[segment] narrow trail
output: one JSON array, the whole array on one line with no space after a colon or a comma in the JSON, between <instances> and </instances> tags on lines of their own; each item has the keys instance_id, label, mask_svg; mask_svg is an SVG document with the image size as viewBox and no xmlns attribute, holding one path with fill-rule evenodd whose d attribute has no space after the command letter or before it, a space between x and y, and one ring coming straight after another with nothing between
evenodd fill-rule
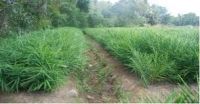
<instances>
[{"instance_id":1,"label":"narrow trail","mask_svg":"<svg viewBox=\"0 0 200 104\"><path fill-rule=\"evenodd\" d=\"M178 90L178 85L167 83L168 82L162 83L158 83L149 85L147 88L144 87L140 81L140 79L133 73L129 72L125 66L121 64L118 60L111 55L98 43L93 39L89 36L86 35L86 38L89 43L90 43L91 47L97 50L96 54L98 54L99 58L101 58L102 61L103 59L112 70L113 68L113 75L119 79L121 81L122 87L125 91L129 93L129 101L133 103L140 102L143 100L140 98L148 97L152 97L157 99L164 100L165 96L176 90ZM198 87L195 85L190 86L196 89Z\"/></svg>"}]
</instances>

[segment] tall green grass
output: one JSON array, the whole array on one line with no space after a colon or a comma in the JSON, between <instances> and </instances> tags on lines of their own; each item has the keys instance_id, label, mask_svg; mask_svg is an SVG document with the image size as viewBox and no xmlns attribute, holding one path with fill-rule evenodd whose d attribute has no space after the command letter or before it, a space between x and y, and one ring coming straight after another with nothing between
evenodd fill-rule
<instances>
[{"instance_id":1,"label":"tall green grass","mask_svg":"<svg viewBox=\"0 0 200 104\"><path fill-rule=\"evenodd\" d=\"M198 45L199 41L198 34L198 29L174 28L149 28L144 27L140 28L91 28L85 29L86 34L90 35L98 41L108 50L115 56L118 58L126 65L130 68L130 70L138 74L146 85L152 82L159 81L166 81L181 82L178 77L179 74L186 82L196 81L198 74L199 65L198 58L199 54Z\"/></svg>"},{"instance_id":2,"label":"tall green grass","mask_svg":"<svg viewBox=\"0 0 200 104\"><path fill-rule=\"evenodd\" d=\"M38 31L27 34L20 36L11 37L7 38L1 40L0 45L0 90L6 92L23 90L26 91L50 91L57 87L65 80L67 75L72 71L81 67L82 67L84 60L83 54L85 45L85 41L81 31L77 29L73 28L58 28L58 29Z\"/></svg>"}]
</instances>

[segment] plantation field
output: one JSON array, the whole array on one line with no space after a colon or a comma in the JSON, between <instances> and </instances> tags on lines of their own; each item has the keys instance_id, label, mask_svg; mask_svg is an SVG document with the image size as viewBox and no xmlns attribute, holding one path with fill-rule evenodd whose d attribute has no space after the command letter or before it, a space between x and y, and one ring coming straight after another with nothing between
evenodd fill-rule
<instances>
[{"instance_id":1,"label":"plantation field","mask_svg":"<svg viewBox=\"0 0 200 104\"><path fill-rule=\"evenodd\" d=\"M73 28L58 28L58 29L38 31L32 32L28 34L25 34L21 36L15 36L2 39L1 38L0 45L0 86L0 91L7 92L13 92L22 90L23 91L50 91L54 89L65 81L66 77L71 71L76 70L82 67L85 59L82 53L83 53L85 49L85 45L84 38L82 33L79 29Z\"/></svg>"},{"instance_id":2,"label":"plantation field","mask_svg":"<svg viewBox=\"0 0 200 104\"><path fill-rule=\"evenodd\" d=\"M66 103L67 102L90 102L88 103L105 102L113 103L120 102L132 102L136 103L157 102L163 102L170 103L175 102L180 103L187 102L199 102L198 95L199 95L197 82L198 78L199 60L198 62L199 53L198 46L199 40L198 33L198 29L188 29L183 27L179 28L177 27L171 28L167 27L163 28L155 27L112 28L87 28L82 31L77 28L65 27L63 28L49 29L36 31L24 34L5 37L0 39L0 102L17 102L21 103L28 102L38 103L49 102L49 103L56 102Z\"/></svg>"},{"instance_id":3,"label":"plantation field","mask_svg":"<svg viewBox=\"0 0 200 104\"><path fill-rule=\"evenodd\" d=\"M109 52L120 60L125 65L129 67L130 71L135 72L141 79L145 85L155 82L163 81L176 82L181 82L181 78L187 82L196 82L198 77L199 62L198 60L199 54L198 45L199 41L198 34L198 28L191 29L185 28L168 28L140 27L136 28L88 28L83 31L92 37L103 45Z\"/></svg>"},{"instance_id":4,"label":"plantation field","mask_svg":"<svg viewBox=\"0 0 200 104\"><path fill-rule=\"evenodd\" d=\"M199 39L199 21L200 13L197 9L199 2L180 1L176 0L172 2L164 0L67 0L0 0L0 103L199 103L199 90L200 86L199 67ZM181 11L177 11L177 3L181 7ZM166 3L170 5L160 5Z\"/></svg>"}]
</instances>

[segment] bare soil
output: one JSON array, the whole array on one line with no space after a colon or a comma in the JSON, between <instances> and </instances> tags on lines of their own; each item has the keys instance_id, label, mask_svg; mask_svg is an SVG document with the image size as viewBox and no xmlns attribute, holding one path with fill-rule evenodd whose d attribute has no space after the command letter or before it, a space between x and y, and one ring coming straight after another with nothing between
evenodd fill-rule
<instances>
[{"instance_id":1,"label":"bare soil","mask_svg":"<svg viewBox=\"0 0 200 104\"><path fill-rule=\"evenodd\" d=\"M85 71L80 74L84 74L86 75L81 78L86 80L84 81L87 83L79 83L83 86L88 86L87 88L83 88L85 91L82 92L81 95L83 97L90 103L112 103L119 102L119 100L117 98L117 93L116 95L115 90L117 79L112 77L114 76L113 75L109 66L108 63L104 63L101 57L96 51L96 48L92 46L91 48L91 45L90 41L89 40L88 45L89 47L86 53L86 55L88 58L87 66L86 67ZM90 90L87 90L88 89Z\"/></svg>"},{"instance_id":2,"label":"bare soil","mask_svg":"<svg viewBox=\"0 0 200 104\"><path fill-rule=\"evenodd\" d=\"M73 79L69 79L64 85L52 92L47 93L43 92L29 93L25 92L13 93L0 93L0 103L69 103L86 102L81 97L77 96L73 96L69 94L72 89L76 90L76 87Z\"/></svg>"}]
</instances>

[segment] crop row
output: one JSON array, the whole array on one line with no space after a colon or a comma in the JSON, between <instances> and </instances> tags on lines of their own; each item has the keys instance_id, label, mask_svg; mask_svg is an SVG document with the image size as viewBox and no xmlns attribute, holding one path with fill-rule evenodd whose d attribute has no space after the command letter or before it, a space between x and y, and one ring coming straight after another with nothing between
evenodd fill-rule
<instances>
[{"instance_id":1,"label":"crop row","mask_svg":"<svg viewBox=\"0 0 200 104\"><path fill-rule=\"evenodd\" d=\"M177 82L181 82L180 77L186 81L191 82L196 81L198 76L199 63L198 59L199 55L199 47L198 45L199 41L198 34L198 29L174 28L164 28L166 29L158 28L150 28L143 27L139 28L88 28L84 30L87 34L91 36L99 42L116 57L123 63L128 66L131 71L136 73L141 78L145 85L146 85L152 82L164 81Z\"/></svg>"},{"instance_id":2,"label":"crop row","mask_svg":"<svg viewBox=\"0 0 200 104\"><path fill-rule=\"evenodd\" d=\"M67 75L73 70L78 69L83 66L84 58L83 54L85 45L84 42L84 38L81 31L79 29L71 28L59 28L57 29L49 30L45 30L33 32L19 36L9 37L10 38L1 39L0 44L0 90L6 92L23 90L24 91L51 91L65 81Z\"/></svg>"}]
</instances>

